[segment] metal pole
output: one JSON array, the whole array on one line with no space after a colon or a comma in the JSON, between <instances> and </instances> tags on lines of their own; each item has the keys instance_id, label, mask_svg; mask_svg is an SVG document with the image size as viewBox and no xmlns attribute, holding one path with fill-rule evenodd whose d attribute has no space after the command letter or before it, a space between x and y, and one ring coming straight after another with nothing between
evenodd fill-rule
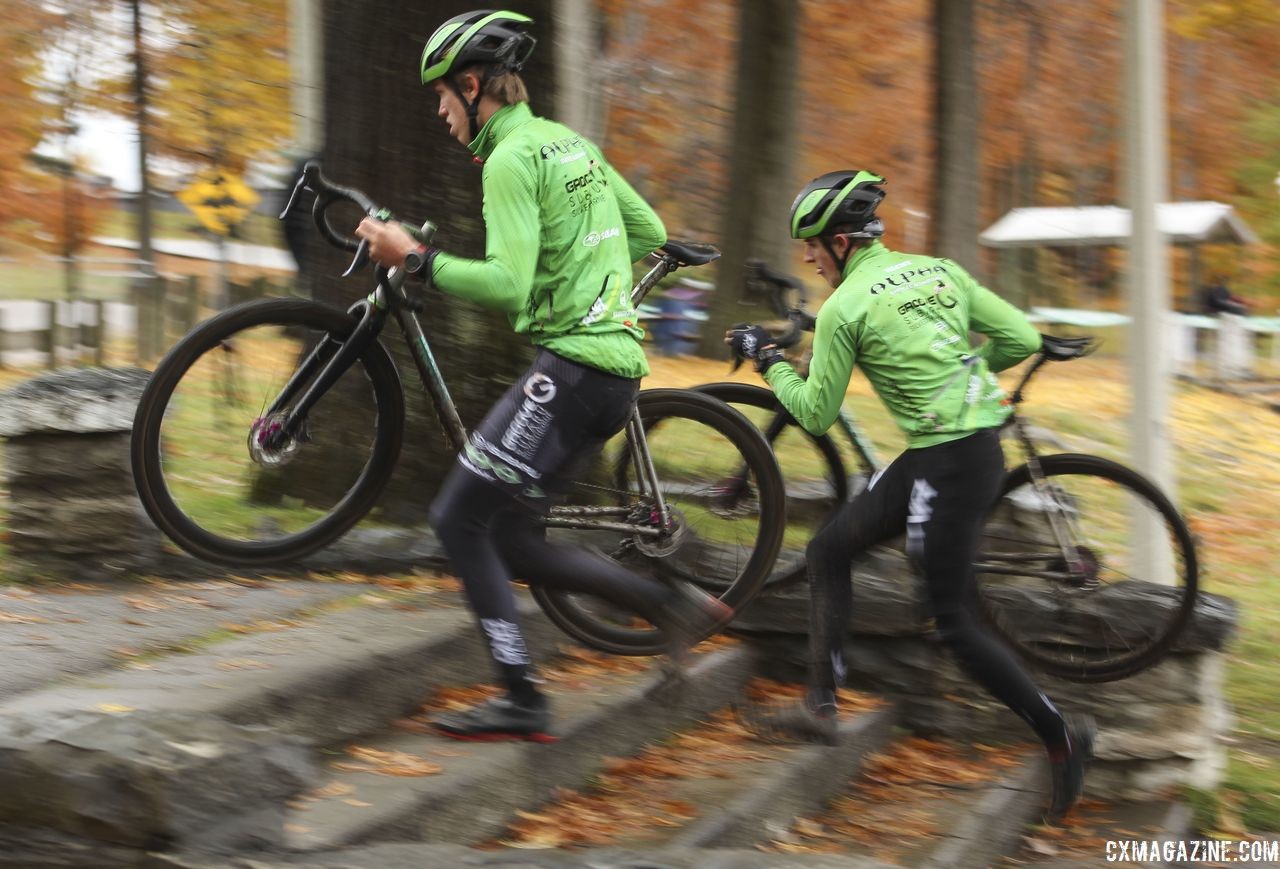
<instances>
[{"instance_id":1,"label":"metal pole","mask_svg":"<svg viewBox=\"0 0 1280 869\"><path fill-rule=\"evenodd\" d=\"M1159 231L1156 220L1156 206L1168 198L1168 145L1166 107L1163 0L1126 0L1126 36L1125 71L1128 195L1132 224L1129 257L1129 289L1132 324L1130 331L1130 360L1133 397L1132 444L1134 465L1172 496L1175 492L1171 455L1171 437L1167 428L1170 388L1169 354L1164 351L1171 318L1167 237ZM1168 577L1169 565L1157 563L1157 543L1166 533L1153 525L1134 528L1138 564L1148 578Z\"/></svg>"}]
</instances>

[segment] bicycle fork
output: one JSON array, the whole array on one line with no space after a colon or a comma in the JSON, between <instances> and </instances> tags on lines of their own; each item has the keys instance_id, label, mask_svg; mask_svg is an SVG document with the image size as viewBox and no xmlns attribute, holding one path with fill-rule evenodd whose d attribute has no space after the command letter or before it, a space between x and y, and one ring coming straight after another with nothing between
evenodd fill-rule
<instances>
[{"instance_id":1,"label":"bicycle fork","mask_svg":"<svg viewBox=\"0 0 1280 869\"><path fill-rule=\"evenodd\" d=\"M263 413L263 420L288 409L279 424L272 426L261 433L261 446L275 451L297 436L303 428L308 412L376 338L385 322L386 312L362 300L352 305L348 312L361 315L359 322L342 341L327 333L308 354L274 400ZM309 383L295 403L293 398L303 386Z\"/></svg>"},{"instance_id":2,"label":"bicycle fork","mask_svg":"<svg viewBox=\"0 0 1280 869\"><path fill-rule=\"evenodd\" d=\"M1013 426L1016 437L1024 452L1033 488L1046 507L1049 525L1055 541L1064 558L1070 575L1083 577L1082 587L1091 587L1096 584L1096 577L1091 581L1086 574L1085 565L1075 541L1080 536L1073 520L1068 517L1066 505L1062 504L1047 482L1037 454L1020 418L1014 417Z\"/></svg>"}]
</instances>

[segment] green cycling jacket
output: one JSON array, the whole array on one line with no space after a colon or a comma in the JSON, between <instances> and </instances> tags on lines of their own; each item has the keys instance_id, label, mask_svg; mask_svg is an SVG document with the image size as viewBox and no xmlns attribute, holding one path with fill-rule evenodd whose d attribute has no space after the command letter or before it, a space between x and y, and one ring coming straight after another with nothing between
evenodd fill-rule
<instances>
[{"instance_id":1,"label":"green cycling jacket","mask_svg":"<svg viewBox=\"0 0 1280 869\"><path fill-rule=\"evenodd\" d=\"M907 438L909 448L932 446L1002 423L1011 411L993 373L1012 366L1039 349L1042 340L1021 311L976 282L964 269L951 260L894 252L877 241L857 251L845 266L842 283L819 309L807 381L784 362L768 367L764 376L783 405L809 433L823 434L838 417L854 364L861 368ZM970 341L970 331L988 336L977 348Z\"/></svg>"},{"instance_id":2,"label":"green cycling jacket","mask_svg":"<svg viewBox=\"0 0 1280 869\"><path fill-rule=\"evenodd\" d=\"M483 214L486 227L486 258L479 260L441 253L434 258L431 279L441 290L506 312L516 332L530 335L533 342L571 360L627 378L648 375L637 311L631 303L632 264L667 242L664 226L653 210L609 164L595 145L561 124L533 115L526 102L502 107L487 122L469 147L483 162Z\"/></svg>"}]
</instances>

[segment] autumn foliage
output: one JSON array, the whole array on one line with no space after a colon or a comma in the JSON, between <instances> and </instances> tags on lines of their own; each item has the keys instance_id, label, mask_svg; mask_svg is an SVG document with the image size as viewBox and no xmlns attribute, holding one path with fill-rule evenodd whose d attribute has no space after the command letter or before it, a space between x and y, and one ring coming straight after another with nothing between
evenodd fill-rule
<instances>
[{"instance_id":1,"label":"autumn foliage","mask_svg":"<svg viewBox=\"0 0 1280 869\"><path fill-rule=\"evenodd\" d=\"M1112 204L1124 201L1123 5L1099 1L1034 3L1027 0L987 0L978 4L976 66L981 92L981 226L1015 206ZM1167 5L1167 86L1172 200L1220 200L1233 204L1269 244L1251 249L1208 250L1209 266L1222 269L1252 296L1267 291L1280 298L1280 236L1274 180L1280 168L1280 69L1274 61L1274 46L1280 43L1280 13L1270 0L1175 0ZM795 184L836 167L870 167L888 176L890 195L884 207L890 246L923 247L933 184L932 100L932 5L921 0L886 0L869 13L852 14L848 5L802 0L799 69L777 71L799 79L801 143L793 171ZM607 147L616 166L643 185L674 233L714 240L725 191L737 3L707 0L690 16L674 0L628 3L607 0L605 87L608 100ZM1063 271L1079 270L1082 263L1068 260Z\"/></svg>"}]
</instances>

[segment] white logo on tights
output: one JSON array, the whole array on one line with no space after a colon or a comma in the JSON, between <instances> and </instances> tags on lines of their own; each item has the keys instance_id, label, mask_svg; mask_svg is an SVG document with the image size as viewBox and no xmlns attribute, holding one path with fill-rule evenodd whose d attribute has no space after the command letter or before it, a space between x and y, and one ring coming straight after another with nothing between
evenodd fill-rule
<instances>
[{"instance_id":1,"label":"white logo on tights","mask_svg":"<svg viewBox=\"0 0 1280 869\"><path fill-rule=\"evenodd\" d=\"M516 624L502 619L481 619L481 624L489 639L493 658L500 663L514 665L529 664L529 659L525 643Z\"/></svg>"},{"instance_id":2,"label":"white logo on tights","mask_svg":"<svg viewBox=\"0 0 1280 869\"><path fill-rule=\"evenodd\" d=\"M919 557L924 540L924 524L928 522L932 513L931 501L937 494L936 490L922 478L915 480L911 493L907 521L907 552L914 557Z\"/></svg>"}]
</instances>

